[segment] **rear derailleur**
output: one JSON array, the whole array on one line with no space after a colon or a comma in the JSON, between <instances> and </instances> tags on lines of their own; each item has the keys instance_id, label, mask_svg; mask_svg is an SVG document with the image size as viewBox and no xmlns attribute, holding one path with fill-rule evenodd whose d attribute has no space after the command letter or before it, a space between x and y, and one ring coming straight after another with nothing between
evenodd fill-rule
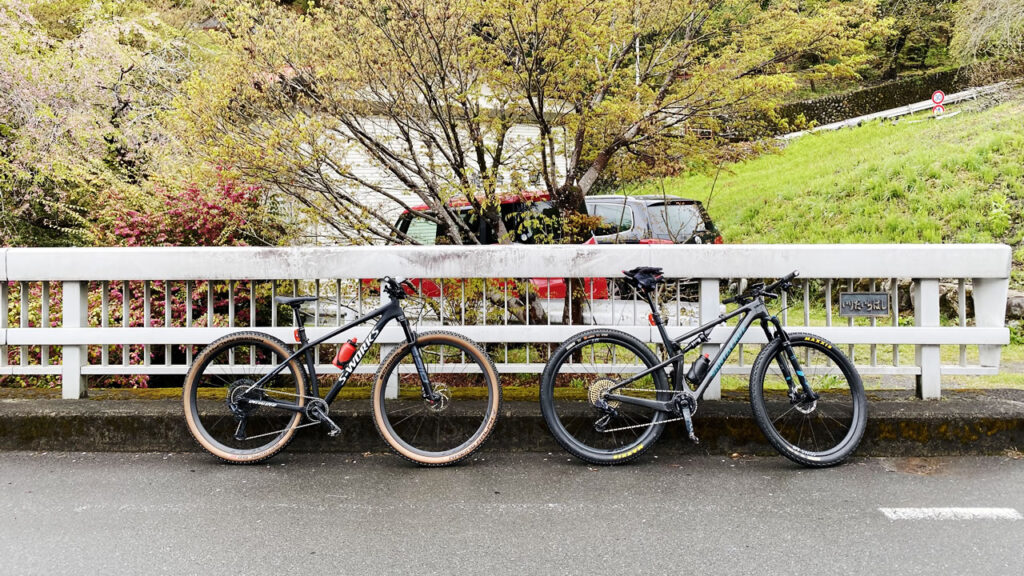
<instances>
[{"instance_id":1,"label":"rear derailleur","mask_svg":"<svg viewBox=\"0 0 1024 576\"><path fill-rule=\"evenodd\" d=\"M606 431L613 418L618 418L619 414L618 410L607 402L602 398L594 400L593 405L605 415L595 421L594 426L595 431L602 433Z\"/></svg>"}]
</instances>

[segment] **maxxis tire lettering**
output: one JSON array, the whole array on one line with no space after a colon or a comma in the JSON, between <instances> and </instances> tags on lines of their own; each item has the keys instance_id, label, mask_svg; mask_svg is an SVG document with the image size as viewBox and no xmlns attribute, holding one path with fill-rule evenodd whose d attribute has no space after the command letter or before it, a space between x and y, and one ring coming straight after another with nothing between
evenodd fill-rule
<instances>
[{"instance_id":1,"label":"maxxis tire lettering","mask_svg":"<svg viewBox=\"0 0 1024 576\"><path fill-rule=\"evenodd\" d=\"M541 407L545 422L552 435L562 448L579 459L592 464L603 465L616 465L630 462L640 457L650 449L661 435L665 426L662 422L651 425L649 435L643 437L638 445L617 451L599 454L588 447L563 436L559 420L551 404L553 400L554 379L557 375L556 365L560 367L563 357L572 353L583 344L601 340L617 340L634 348L653 365L658 363L657 359L645 344L631 335L622 331L597 329L580 333L560 345L552 354L542 375L541 386ZM652 373L659 389L665 389L669 386L663 370L659 370ZM663 413L659 413L658 418L664 419Z\"/></svg>"}]
</instances>

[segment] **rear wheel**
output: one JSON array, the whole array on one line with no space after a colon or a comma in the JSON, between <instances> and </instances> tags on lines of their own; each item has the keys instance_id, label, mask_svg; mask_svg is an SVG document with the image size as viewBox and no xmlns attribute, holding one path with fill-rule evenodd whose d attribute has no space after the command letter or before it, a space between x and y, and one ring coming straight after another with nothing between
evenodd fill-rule
<instances>
[{"instance_id":1,"label":"rear wheel","mask_svg":"<svg viewBox=\"0 0 1024 576\"><path fill-rule=\"evenodd\" d=\"M305 373L296 360L287 363L281 371L260 386L253 385L292 354L283 342L268 335L256 332L241 332L226 336L210 344L197 356L186 377L183 389L184 410L189 430L202 447L219 458L232 463L255 463L266 460L286 447L292 441L303 414L258 405L250 402L283 402L304 406L306 390Z\"/></svg>"},{"instance_id":2,"label":"rear wheel","mask_svg":"<svg viewBox=\"0 0 1024 576\"><path fill-rule=\"evenodd\" d=\"M553 354L543 373L541 385L541 408L547 426L560 445L573 455L587 462L597 464L621 464L637 458L651 447L663 431L666 413L620 401L604 401L602 395L607 392L651 400L667 401L672 396L663 370L657 370L613 391L619 383L657 364L657 358L645 344L628 334L613 330L592 330L580 334L562 344Z\"/></svg>"},{"instance_id":3,"label":"rear wheel","mask_svg":"<svg viewBox=\"0 0 1024 576\"><path fill-rule=\"evenodd\" d=\"M796 360L811 390L818 395L817 399L807 397L800 384L792 361L787 355L783 340L777 339L768 344L757 357L750 375L750 398L756 422L769 441L780 453L793 461L809 467L824 467L841 463L854 452L862 438L866 427L867 400L859 374L844 354L828 341L810 334L794 333L789 336Z\"/></svg>"},{"instance_id":4,"label":"rear wheel","mask_svg":"<svg viewBox=\"0 0 1024 576\"><path fill-rule=\"evenodd\" d=\"M441 466L455 463L468 457L482 445L492 431L500 410L501 390L497 372L490 359L478 345L463 336L445 331L418 334L416 344L407 343L395 349L382 364L375 380L372 393L375 424L380 434L396 453L415 463L426 466ZM423 389L414 358L419 353L436 397L433 401L423 398Z\"/></svg>"}]
</instances>

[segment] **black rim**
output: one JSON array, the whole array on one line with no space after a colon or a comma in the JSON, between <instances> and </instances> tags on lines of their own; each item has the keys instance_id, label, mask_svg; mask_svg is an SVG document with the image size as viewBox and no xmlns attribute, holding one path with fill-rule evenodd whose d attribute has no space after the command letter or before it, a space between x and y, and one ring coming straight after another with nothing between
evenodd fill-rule
<instances>
[{"instance_id":1,"label":"black rim","mask_svg":"<svg viewBox=\"0 0 1024 576\"><path fill-rule=\"evenodd\" d=\"M610 403L616 414L611 415L597 406L602 392L653 365L633 344L615 339L592 338L570 347L561 355L558 367L545 389L546 401L550 404L549 423L558 427L566 439L583 450L609 455L614 455L642 448L658 423L664 419L664 413L650 409L624 403ZM664 380L650 374L614 391L617 395L663 400L671 398ZM595 428L600 422L603 432Z\"/></svg>"}]
</instances>

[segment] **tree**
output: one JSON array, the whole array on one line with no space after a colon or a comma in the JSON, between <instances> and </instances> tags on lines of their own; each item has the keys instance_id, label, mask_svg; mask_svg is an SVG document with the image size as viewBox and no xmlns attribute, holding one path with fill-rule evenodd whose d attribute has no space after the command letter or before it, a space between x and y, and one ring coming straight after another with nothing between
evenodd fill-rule
<instances>
[{"instance_id":1,"label":"tree","mask_svg":"<svg viewBox=\"0 0 1024 576\"><path fill-rule=\"evenodd\" d=\"M427 206L452 243L478 242L477 233L447 206L454 199L471 204L499 237L507 237L499 214L498 193L537 185L549 193L567 219L584 212L583 197L614 175L635 172L636 164L650 165L694 155L709 144L693 136L692 128L719 128L733 120L768 114L779 97L793 86L796 58L814 55L813 70L833 75L850 74L865 58L865 42L878 33L874 2L817 2L733 0L574 0L330 1L299 15L270 1L259 5L236 0L219 15L228 28L220 67L193 82L178 104L182 132L214 161L226 161L246 176L285 191L350 242L389 238L412 243L377 206L383 200L407 209L410 195ZM375 166L376 175L358 169L364 161Z\"/></svg>"},{"instance_id":2,"label":"tree","mask_svg":"<svg viewBox=\"0 0 1024 576\"><path fill-rule=\"evenodd\" d=\"M952 31L952 6L956 3L952 0L885 0L880 8L882 16L893 19L893 30L884 43L884 67L882 71L882 78L888 80L895 79L899 74L905 60L916 59L918 68L924 68L929 54L937 49L945 50L950 42Z\"/></svg>"},{"instance_id":3,"label":"tree","mask_svg":"<svg viewBox=\"0 0 1024 576\"><path fill-rule=\"evenodd\" d=\"M93 243L92 216L108 197L144 187L153 174L167 169L169 158L179 158L159 119L162 112L170 106L170 96L197 66L192 46L177 30L162 23L143 3L126 0L44 2L40 0L11 0L0 5L0 245L60 245Z\"/></svg>"},{"instance_id":4,"label":"tree","mask_svg":"<svg viewBox=\"0 0 1024 576\"><path fill-rule=\"evenodd\" d=\"M962 0L957 10L953 42L954 51L961 61L974 64L983 69L991 67L995 68L994 73L1018 72L1024 69L1024 4L1018 0Z\"/></svg>"}]
</instances>

